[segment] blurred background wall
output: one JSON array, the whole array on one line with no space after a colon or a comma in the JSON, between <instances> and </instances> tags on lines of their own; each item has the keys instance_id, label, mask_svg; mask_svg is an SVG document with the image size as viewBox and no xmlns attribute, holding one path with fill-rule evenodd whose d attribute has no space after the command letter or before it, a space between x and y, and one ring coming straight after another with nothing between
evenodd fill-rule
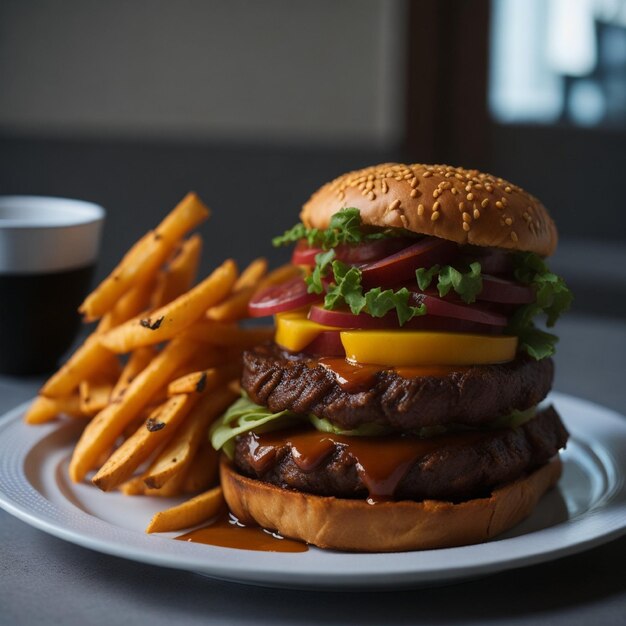
<instances>
[{"instance_id":1,"label":"blurred background wall","mask_svg":"<svg viewBox=\"0 0 626 626\"><path fill-rule=\"evenodd\" d=\"M514 181L543 199L557 221L563 239L553 265L575 284L578 309L626 314L626 272L622 264L626 227L621 181L626 164L626 1L614 0L244 0L108 0L3 0L0 4L0 193L50 194L91 199L107 207L106 248L99 273L105 272L140 233L150 227L190 189L196 189L215 212L206 230L206 269L231 254L243 263L262 253L279 262L288 252L270 250L270 237L295 223L300 206L319 185L343 171L386 160L441 162L483 168Z\"/></svg>"}]
</instances>

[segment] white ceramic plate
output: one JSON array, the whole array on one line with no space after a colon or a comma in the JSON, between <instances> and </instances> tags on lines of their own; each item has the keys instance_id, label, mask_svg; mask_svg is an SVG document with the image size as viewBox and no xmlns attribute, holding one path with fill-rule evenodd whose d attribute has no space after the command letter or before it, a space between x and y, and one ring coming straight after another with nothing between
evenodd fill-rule
<instances>
[{"instance_id":1,"label":"white ceramic plate","mask_svg":"<svg viewBox=\"0 0 626 626\"><path fill-rule=\"evenodd\" d=\"M353 554L311 549L303 554L246 551L173 541L170 536L146 535L143 530L154 512L167 506L166 500L154 498L132 498L114 493L106 494L87 484L74 485L67 477L67 465L77 433L77 424L68 423L33 427L24 425L21 420L26 404L0 418L0 506L31 525L60 538L101 552L156 565L187 570L230 581L278 587L328 589L359 589L430 585L460 580L545 561L578 552L617 537L626 530L626 418L607 409L570 396L554 393L551 397L571 434L567 449L563 454L564 474L558 488L546 495L530 518L506 534L485 544L440 550L386 554Z\"/></svg>"}]
</instances>

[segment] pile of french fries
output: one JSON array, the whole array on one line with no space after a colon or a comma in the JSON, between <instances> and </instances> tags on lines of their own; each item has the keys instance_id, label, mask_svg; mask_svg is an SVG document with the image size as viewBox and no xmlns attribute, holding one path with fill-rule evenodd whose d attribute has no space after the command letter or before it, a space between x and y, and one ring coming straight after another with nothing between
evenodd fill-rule
<instances>
[{"instance_id":1,"label":"pile of french fries","mask_svg":"<svg viewBox=\"0 0 626 626\"><path fill-rule=\"evenodd\" d=\"M208 441L208 427L237 396L243 350L273 337L272 327L242 328L238 322L247 316L248 302L256 289L288 280L294 269L287 265L268 273L266 259L258 258L240 273L230 258L194 287L203 241L198 234L185 237L211 214L195 193L189 193L155 229L147 233L127 253L110 275L86 298L80 309L86 322L97 322L95 329L69 359L45 384L24 418L28 424L41 424L62 415L87 422L73 453L69 468L70 478L77 483L96 472L90 480L103 491L118 489L129 495L170 496L200 494L153 516L146 532L166 532L194 526L214 516L222 506L222 496L218 481L218 458Z\"/></svg>"}]
</instances>

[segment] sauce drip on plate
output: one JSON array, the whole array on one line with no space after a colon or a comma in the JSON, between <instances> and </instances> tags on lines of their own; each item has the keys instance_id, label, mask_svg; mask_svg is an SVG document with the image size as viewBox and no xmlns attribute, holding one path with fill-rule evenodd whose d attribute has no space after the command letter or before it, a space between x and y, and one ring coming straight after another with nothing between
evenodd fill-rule
<instances>
[{"instance_id":1,"label":"sauce drip on plate","mask_svg":"<svg viewBox=\"0 0 626 626\"><path fill-rule=\"evenodd\" d=\"M212 524L189 532L175 538L178 540L229 548L273 552L287 552L294 553L308 551L307 544L283 537L277 533L255 526L247 526L243 524L233 515L227 511L223 511Z\"/></svg>"}]
</instances>

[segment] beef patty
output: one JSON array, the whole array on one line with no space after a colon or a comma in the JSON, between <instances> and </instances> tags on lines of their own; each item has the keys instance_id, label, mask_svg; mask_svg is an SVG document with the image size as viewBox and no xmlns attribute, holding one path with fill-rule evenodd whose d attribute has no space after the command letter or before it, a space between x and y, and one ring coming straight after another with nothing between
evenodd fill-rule
<instances>
[{"instance_id":1,"label":"beef patty","mask_svg":"<svg viewBox=\"0 0 626 626\"><path fill-rule=\"evenodd\" d=\"M425 454L412 458L403 455L406 470L395 478L392 498L416 500L430 499L459 501L488 495L494 487L512 481L544 464L566 444L568 434L554 408L550 406L519 427L494 430L471 431L441 436L428 440L430 449ZM368 463L366 459L356 457L361 453L357 447L351 449L349 441L360 439L356 437L349 438L327 435L332 444L314 466L305 472L294 458L294 433L275 432L258 435L251 433L239 436L236 441L234 463L241 473L281 487L320 495L347 498L365 498L371 490L366 487ZM380 447L380 456L394 452L393 441L406 437L378 437L373 444Z\"/></svg>"},{"instance_id":2,"label":"beef patty","mask_svg":"<svg viewBox=\"0 0 626 626\"><path fill-rule=\"evenodd\" d=\"M506 364L488 365L476 365L442 376L419 376L407 379L391 369L378 371L366 389L357 391L346 391L340 386L334 373L321 365L314 357L291 357L273 344L257 347L244 353L242 385L253 401L275 412L286 410L326 418L343 429L350 430L362 424L373 423L387 426L399 431L414 430L421 427L451 424L480 425L517 410L525 410L539 403L550 391L554 370L552 359L537 361L523 355Z\"/></svg>"}]
</instances>

